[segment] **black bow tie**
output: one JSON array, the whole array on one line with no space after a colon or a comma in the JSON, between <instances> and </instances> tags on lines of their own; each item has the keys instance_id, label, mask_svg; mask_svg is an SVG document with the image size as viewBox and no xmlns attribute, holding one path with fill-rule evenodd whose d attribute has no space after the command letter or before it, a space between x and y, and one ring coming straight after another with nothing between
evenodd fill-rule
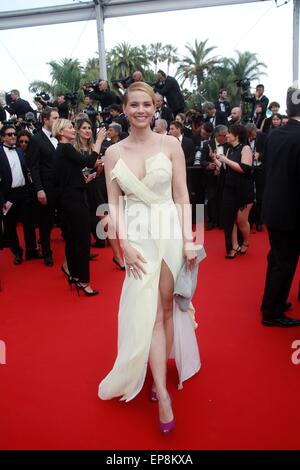
<instances>
[{"instance_id":1,"label":"black bow tie","mask_svg":"<svg viewBox=\"0 0 300 470\"><path fill-rule=\"evenodd\" d=\"M4 144L3 145L3 146L10 150L15 150L16 148L16 146L8 146Z\"/></svg>"}]
</instances>

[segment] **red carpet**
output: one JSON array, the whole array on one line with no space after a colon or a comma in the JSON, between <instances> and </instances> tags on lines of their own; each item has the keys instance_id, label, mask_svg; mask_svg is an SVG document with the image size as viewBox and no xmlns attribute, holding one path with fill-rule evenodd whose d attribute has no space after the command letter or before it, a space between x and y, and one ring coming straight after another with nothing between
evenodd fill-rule
<instances>
[{"instance_id":1,"label":"red carpet","mask_svg":"<svg viewBox=\"0 0 300 470\"><path fill-rule=\"evenodd\" d=\"M194 299L199 326L197 333L203 366L199 374L185 384L183 391L177 391L175 364L170 363L169 386L172 394L177 427L171 436L161 436L158 431L157 405L148 402L147 397L150 381L148 377L144 388L137 398L127 404L116 401L102 402L97 397L98 384L111 367L116 354L117 312L118 302L123 275L112 262L111 248L99 250L99 258L91 264L93 287L101 289L101 295L94 298L78 297L75 291L70 292L66 281L59 268L63 257L63 244L56 230L54 245L55 267L46 268L40 260L25 262L20 266L14 266L9 249L0 253L0 278L2 282L0 324L0 340L5 341L7 353L6 364L0 366L0 449L299 449L300 441L298 425L300 418L299 393L300 387L300 366L291 364L292 342L300 338L300 328L286 329L261 327L259 309L263 289L268 245L265 231L251 236L251 246L247 255L233 260L224 260L224 244L222 231L206 232L205 245L208 256L200 268L198 289ZM290 315L300 318L300 305L295 297L300 273L299 268L290 297L293 306Z\"/></svg>"}]
</instances>

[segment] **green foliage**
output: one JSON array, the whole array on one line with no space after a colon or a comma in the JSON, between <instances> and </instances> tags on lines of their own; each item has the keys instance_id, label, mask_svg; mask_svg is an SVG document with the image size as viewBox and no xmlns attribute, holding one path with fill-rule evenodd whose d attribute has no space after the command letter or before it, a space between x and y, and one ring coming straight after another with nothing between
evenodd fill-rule
<instances>
[{"instance_id":1,"label":"green foliage","mask_svg":"<svg viewBox=\"0 0 300 470\"><path fill-rule=\"evenodd\" d=\"M121 77L127 77L137 70L142 72L146 82L153 84L157 79L156 74L158 67L162 68L168 75L171 64L178 64L176 75L183 86L188 79L190 90L184 90L187 105L193 107L206 100L215 101L221 88L227 89L232 105L240 104L240 92L234 81L248 77L252 82L264 74L265 64L258 61L257 54L249 51L241 52L236 50L236 58L226 58L213 55L216 47L207 45L208 40L201 41L196 38L194 44L185 44L186 53L179 61L177 48L171 44L153 43L149 45L133 46L125 42L120 43L107 52L107 68L109 81L115 80ZM63 59L49 62L51 83L35 80L29 84L29 91L33 93L44 91L50 94L54 98L62 94L75 91L79 92L79 97L84 96L80 90L80 85L97 80L101 75L97 58L90 58L83 67L77 59Z\"/></svg>"}]
</instances>

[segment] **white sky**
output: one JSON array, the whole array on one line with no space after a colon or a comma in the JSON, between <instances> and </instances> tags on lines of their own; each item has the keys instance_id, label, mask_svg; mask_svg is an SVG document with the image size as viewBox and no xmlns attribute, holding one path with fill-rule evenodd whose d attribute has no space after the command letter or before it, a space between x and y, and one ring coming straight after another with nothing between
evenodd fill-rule
<instances>
[{"instance_id":1,"label":"white sky","mask_svg":"<svg viewBox=\"0 0 300 470\"><path fill-rule=\"evenodd\" d=\"M258 58L267 65L266 76L262 76L260 81L265 84L265 93L272 100L280 101L281 111L285 111L285 98L286 90L292 83L292 45L293 1L278 0L278 5L284 5L278 8L272 0L257 3L197 9L110 19L105 21L105 45L108 50L120 42L127 42L133 45L149 44L153 42L171 43L177 47L180 54L185 55L184 45L188 42L193 43L195 39L202 40L208 39L208 46L216 46L213 55L232 57L236 49L243 51L247 50L258 53ZM0 58L1 62L0 89L8 91L13 88L19 89L23 98L30 99L28 84L33 80L49 81L49 67L46 62L67 57L78 58L83 65L88 58L96 55L97 48L96 21L91 21L0 31ZM71 0L9 0L0 0L0 11L14 10L59 4L73 3Z\"/></svg>"}]
</instances>

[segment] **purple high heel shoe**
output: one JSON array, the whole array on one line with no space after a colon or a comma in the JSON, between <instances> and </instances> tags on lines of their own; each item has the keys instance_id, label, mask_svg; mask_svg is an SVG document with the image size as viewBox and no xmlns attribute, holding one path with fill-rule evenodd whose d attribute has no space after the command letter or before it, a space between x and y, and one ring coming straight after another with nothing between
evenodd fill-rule
<instances>
[{"instance_id":1,"label":"purple high heel shoe","mask_svg":"<svg viewBox=\"0 0 300 470\"><path fill-rule=\"evenodd\" d=\"M149 393L149 400L152 402L158 402L158 397L156 392L151 389Z\"/></svg>"},{"instance_id":2,"label":"purple high heel shoe","mask_svg":"<svg viewBox=\"0 0 300 470\"><path fill-rule=\"evenodd\" d=\"M174 417L171 421L164 423L160 421L159 424L159 428L161 433L166 434L171 432L175 427L175 420Z\"/></svg>"},{"instance_id":3,"label":"purple high heel shoe","mask_svg":"<svg viewBox=\"0 0 300 470\"><path fill-rule=\"evenodd\" d=\"M173 416L173 419L170 421L165 423L159 420L159 428L161 433L163 434L167 434L171 432L175 427L175 420ZM172 401L170 396L169 397L170 403L172 406Z\"/></svg>"}]
</instances>

